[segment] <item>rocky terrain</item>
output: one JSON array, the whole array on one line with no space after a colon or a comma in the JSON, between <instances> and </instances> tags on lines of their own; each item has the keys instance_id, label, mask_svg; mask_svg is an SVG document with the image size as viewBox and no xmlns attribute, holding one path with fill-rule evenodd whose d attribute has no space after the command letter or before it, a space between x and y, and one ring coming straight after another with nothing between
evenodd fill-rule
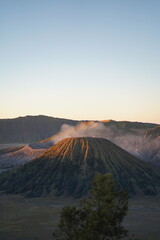
<instances>
[{"instance_id":1,"label":"rocky terrain","mask_svg":"<svg viewBox=\"0 0 160 240\"><path fill-rule=\"evenodd\" d=\"M160 178L160 173L158 172L149 165L139 160L127 152L106 139L98 138L66 138L50 148L38 157L23 166L9 172L0 175L0 189L2 192L13 193L21 193L27 196L34 197L50 195L54 195L58 196L61 195L79 197L86 194L89 191L91 182L96 172L105 173L109 172L112 173L118 188L126 189L129 193L134 194L138 193L155 195L159 192Z\"/></svg>"}]
</instances>

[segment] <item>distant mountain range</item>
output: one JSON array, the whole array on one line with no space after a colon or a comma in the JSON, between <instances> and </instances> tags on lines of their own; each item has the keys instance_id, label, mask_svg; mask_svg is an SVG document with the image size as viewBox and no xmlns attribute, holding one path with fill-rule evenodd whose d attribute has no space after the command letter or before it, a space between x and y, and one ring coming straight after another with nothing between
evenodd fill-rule
<instances>
[{"instance_id":1,"label":"distant mountain range","mask_svg":"<svg viewBox=\"0 0 160 240\"><path fill-rule=\"evenodd\" d=\"M39 141L52 136L59 132L61 128L64 124L75 126L80 123L91 123L91 121L80 121L58 118L57 118L45 116L39 115L41 116L32 116L20 117L12 119L0 119L0 143L4 144L5 143L30 143ZM113 127L116 132L118 128L120 130L124 133L135 133L136 130L140 130L144 131L144 132L157 126L159 126L156 124L135 122L121 121L120 122L111 120L107 120L105 121L94 121L97 122L103 122L104 126Z\"/></svg>"},{"instance_id":2,"label":"distant mountain range","mask_svg":"<svg viewBox=\"0 0 160 240\"><path fill-rule=\"evenodd\" d=\"M58 142L58 143L50 148L35 159L20 167L9 172L6 172L0 175L0 191L7 193L20 193L30 197L37 197L49 195L54 195L59 196L61 195L79 197L85 194L87 194L90 188L91 182L96 172L105 173L111 172L119 189L125 189L132 194L138 193L155 195L159 192L160 182L160 172L157 171L148 164L138 159L106 139L86 137L74 138L67 138Z\"/></svg>"},{"instance_id":3,"label":"distant mountain range","mask_svg":"<svg viewBox=\"0 0 160 240\"><path fill-rule=\"evenodd\" d=\"M41 115L39 116L32 116L20 117L12 119L0 119L0 143L4 144L5 143L29 143L39 141L49 137L57 133L60 129L63 124L68 124L75 125L79 122L77 121L71 120L58 118L50 117Z\"/></svg>"},{"instance_id":4,"label":"distant mountain range","mask_svg":"<svg viewBox=\"0 0 160 240\"><path fill-rule=\"evenodd\" d=\"M71 120L54 118L50 117L42 116L33 117L28 115L27 117L14 119L6 120L7 131L3 143L8 139L8 142L14 139L20 139L13 142L15 143L20 141L25 142L31 142L31 143L22 147L3 150L0 150L0 172L5 171L23 164L35 158L40 154L43 153L52 146L61 140L68 137L93 137L104 138L109 140L140 159L147 162L160 167L160 126L156 124L146 123L133 122L121 121L119 122L111 120L101 121L84 121L80 122ZM3 134L0 134L1 139L4 134L5 136L5 131L3 128ZM34 142L35 139L44 139L39 141L37 140ZM44 134L47 138L43 138ZM14 124L11 124L13 120ZM18 130L16 133L16 128Z\"/></svg>"}]
</instances>

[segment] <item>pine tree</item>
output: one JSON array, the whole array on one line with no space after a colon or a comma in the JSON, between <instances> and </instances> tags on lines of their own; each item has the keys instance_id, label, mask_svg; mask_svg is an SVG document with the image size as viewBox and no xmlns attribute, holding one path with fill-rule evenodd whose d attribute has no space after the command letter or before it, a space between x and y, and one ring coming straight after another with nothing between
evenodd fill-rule
<instances>
[{"instance_id":1,"label":"pine tree","mask_svg":"<svg viewBox=\"0 0 160 240\"><path fill-rule=\"evenodd\" d=\"M67 206L63 208L58 228L53 234L53 238L56 240L117 240L126 239L128 235L128 231L121 225L124 217L127 213L128 207L128 197L126 191L117 191L116 187L111 175L107 174L103 175L97 174L93 182L91 191L90 198L86 200L82 200L78 206Z\"/></svg>"}]
</instances>

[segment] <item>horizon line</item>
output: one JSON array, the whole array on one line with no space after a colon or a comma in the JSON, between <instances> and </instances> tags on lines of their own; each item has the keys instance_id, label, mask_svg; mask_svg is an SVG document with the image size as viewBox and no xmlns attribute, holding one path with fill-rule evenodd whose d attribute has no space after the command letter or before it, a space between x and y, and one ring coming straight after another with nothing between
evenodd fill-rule
<instances>
[{"instance_id":1,"label":"horizon line","mask_svg":"<svg viewBox=\"0 0 160 240\"><path fill-rule=\"evenodd\" d=\"M160 125L160 123L154 122L137 121L126 120L122 120L106 119L100 120L96 119L92 120L94 119L74 119L62 117L59 117L55 116L57 117L41 114L35 115L31 115L29 114L27 115L14 117L4 118L0 118L0 120L9 120L21 118L30 117L40 117L40 116L53 118L62 119L73 121L75 121L82 122L80 121L86 122L84 121L89 122L91 121L96 122L111 122L109 121L118 122L126 122L141 123Z\"/></svg>"}]
</instances>

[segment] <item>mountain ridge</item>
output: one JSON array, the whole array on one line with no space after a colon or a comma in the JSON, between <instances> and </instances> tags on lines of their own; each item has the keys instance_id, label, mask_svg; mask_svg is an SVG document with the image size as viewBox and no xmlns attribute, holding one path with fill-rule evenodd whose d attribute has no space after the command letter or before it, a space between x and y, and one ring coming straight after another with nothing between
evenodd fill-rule
<instances>
[{"instance_id":1,"label":"mountain ridge","mask_svg":"<svg viewBox=\"0 0 160 240\"><path fill-rule=\"evenodd\" d=\"M103 174L108 172L112 173L119 189L124 188L132 194L140 191L144 194L156 195L159 191L160 181L160 173L159 173L149 165L139 160L127 152L106 139L98 138L80 138L67 138L62 140L47 150L35 159L21 167L4 174L0 175L0 190L9 193L20 193L30 197L36 197L48 195L54 195L59 196L64 194L70 196L79 197L85 194L89 191L91 182L96 172L99 172Z\"/></svg>"},{"instance_id":2,"label":"mountain ridge","mask_svg":"<svg viewBox=\"0 0 160 240\"><path fill-rule=\"evenodd\" d=\"M108 126L112 125L120 127L124 129L133 128L138 128L149 129L158 126L158 124L150 123L133 122L125 121L106 120L98 121L93 121L83 120L81 121L62 118L58 118L50 117L44 115L34 116L29 115L25 117L12 118L6 119L0 119L0 143L32 143L38 141L40 141L46 138L48 138L55 134L59 132L63 124L67 124L75 126L80 123L99 122L103 123L103 124Z\"/></svg>"}]
</instances>

